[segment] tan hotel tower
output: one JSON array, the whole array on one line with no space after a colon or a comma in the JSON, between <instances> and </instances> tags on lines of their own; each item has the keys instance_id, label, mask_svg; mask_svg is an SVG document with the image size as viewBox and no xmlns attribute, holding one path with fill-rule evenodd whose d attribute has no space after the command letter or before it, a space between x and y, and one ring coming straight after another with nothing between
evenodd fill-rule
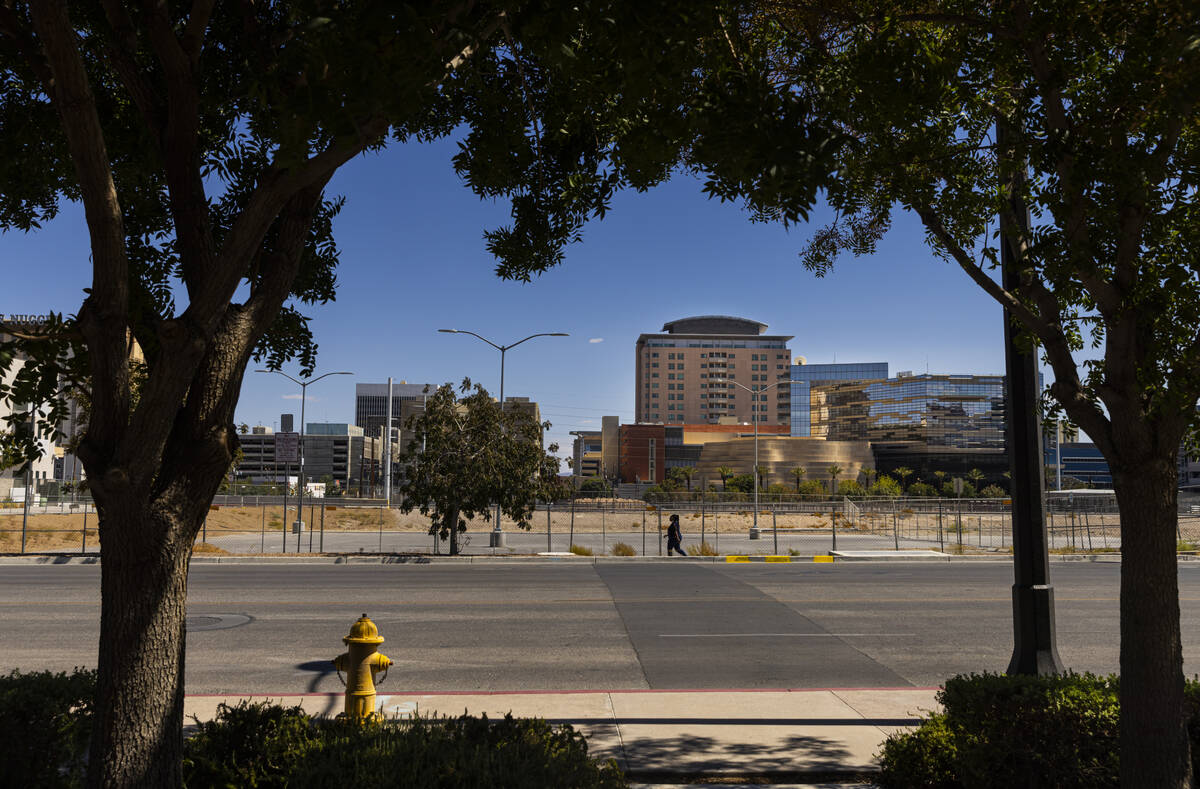
<instances>
[{"instance_id":1,"label":"tan hotel tower","mask_svg":"<svg viewBox=\"0 0 1200 789\"><path fill-rule=\"evenodd\" d=\"M636 421L642 423L685 424L752 423L756 412L760 425L788 425L790 417L790 352L786 344L793 336L766 335L766 324L742 318L725 316L698 316L667 322L659 334L641 334L636 342ZM776 384L772 389L754 395L731 382L756 390Z\"/></svg>"}]
</instances>

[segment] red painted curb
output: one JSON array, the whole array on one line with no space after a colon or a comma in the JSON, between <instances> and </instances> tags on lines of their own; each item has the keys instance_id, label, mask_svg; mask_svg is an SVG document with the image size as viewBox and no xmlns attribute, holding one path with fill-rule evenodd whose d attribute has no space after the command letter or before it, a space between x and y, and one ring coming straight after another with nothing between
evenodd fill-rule
<instances>
[{"instance_id":1,"label":"red painted curb","mask_svg":"<svg viewBox=\"0 0 1200 789\"><path fill-rule=\"evenodd\" d=\"M411 695L434 696L483 696L540 695L680 693L775 693L782 692L795 693L849 691L940 691L941 687L902 686L898 687L850 687L794 688L662 689L539 690L479 691L462 690L454 691L409 690L392 691L381 689L377 691L379 696ZM185 698L258 698L343 696L338 692L310 692L304 693L284 692L280 693L265 693L185 694Z\"/></svg>"}]
</instances>

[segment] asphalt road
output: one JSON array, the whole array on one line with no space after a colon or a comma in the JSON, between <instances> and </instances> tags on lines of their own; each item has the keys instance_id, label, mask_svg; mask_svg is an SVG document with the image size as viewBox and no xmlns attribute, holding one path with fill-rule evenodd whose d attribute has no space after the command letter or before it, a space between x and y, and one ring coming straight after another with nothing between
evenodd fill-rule
<instances>
[{"instance_id":1,"label":"asphalt road","mask_svg":"<svg viewBox=\"0 0 1200 789\"><path fill-rule=\"evenodd\" d=\"M672 563L452 565L196 565L190 580L187 692L295 694L341 688L327 661L344 648L340 640L359 613L369 613L387 639L382 650L397 662L385 689L399 691L679 688L895 687L936 685L957 672L1005 669L1012 649L1010 590L1012 571L1007 563L699 564L682 560ZM98 634L99 568L92 566L0 566L0 671L93 665ZM1054 564L1059 650L1066 665L1078 671L1109 672L1118 669L1118 564ZM1200 663L1200 565L1180 565L1185 672L1197 673Z\"/></svg>"}]
</instances>

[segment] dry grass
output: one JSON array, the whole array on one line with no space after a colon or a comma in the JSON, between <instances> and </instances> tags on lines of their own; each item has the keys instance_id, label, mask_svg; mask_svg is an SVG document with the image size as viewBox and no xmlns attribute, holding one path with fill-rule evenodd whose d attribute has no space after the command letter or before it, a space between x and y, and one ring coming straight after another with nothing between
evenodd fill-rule
<instances>
[{"instance_id":1,"label":"dry grass","mask_svg":"<svg viewBox=\"0 0 1200 789\"><path fill-rule=\"evenodd\" d=\"M622 542L618 542L612 545L611 550L612 554L616 556L637 556L637 551L632 546Z\"/></svg>"},{"instance_id":2,"label":"dry grass","mask_svg":"<svg viewBox=\"0 0 1200 789\"><path fill-rule=\"evenodd\" d=\"M570 547L570 552L576 555L583 556L593 556L594 554L593 550L583 546L572 544Z\"/></svg>"}]
</instances>

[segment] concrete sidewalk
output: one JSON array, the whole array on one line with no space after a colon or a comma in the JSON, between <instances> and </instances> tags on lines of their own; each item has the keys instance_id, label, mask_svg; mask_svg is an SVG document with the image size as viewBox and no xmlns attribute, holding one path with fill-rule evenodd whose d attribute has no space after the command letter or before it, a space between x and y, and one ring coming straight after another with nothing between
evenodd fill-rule
<instances>
[{"instance_id":1,"label":"concrete sidewalk","mask_svg":"<svg viewBox=\"0 0 1200 789\"><path fill-rule=\"evenodd\" d=\"M542 717L554 723L570 723L587 735L592 756L614 759L634 780L652 782L659 776L667 783L678 783L680 779L755 777L779 782L848 781L877 771L875 756L887 734L918 724L921 713L936 709L934 688L663 691L654 690L485 693L382 693L378 700L380 710L388 716L484 714L496 718L510 712L517 717ZM287 696L188 696L185 701L186 718L211 719L220 702L235 704L240 698L267 699L289 706L299 704L312 715L336 715L342 708L341 694L308 694Z\"/></svg>"}]
</instances>

